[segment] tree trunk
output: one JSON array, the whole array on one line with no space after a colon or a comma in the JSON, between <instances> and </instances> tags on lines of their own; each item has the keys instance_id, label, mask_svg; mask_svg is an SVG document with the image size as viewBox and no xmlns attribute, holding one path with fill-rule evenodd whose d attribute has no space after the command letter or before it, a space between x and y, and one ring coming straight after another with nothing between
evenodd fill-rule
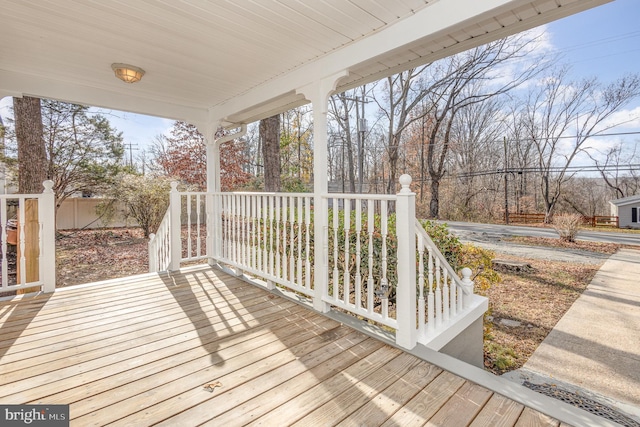
<instances>
[{"instance_id":1,"label":"tree trunk","mask_svg":"<svg viewBox=\"0 0 640 427\"><path fill-rule=\"evenodd\" d=\"M396 187L396 181L397 165L399 157L399 142L397 138L393 137L392 141L390 141L388 152L389 160L389 171L386 189L387 194L394 194Z\"/></svg>"},{"instance_id":2,"label":"tree trunk","mask_svg":"<svg viewBox=\"0 0 640 427\"><path fill-rule=\"evenodd\" d=\"M16 138L18 143L18 193L23 194L31 194L40 193L44 190L42 184L47 178L47 167L48 169L46 150L43 137L43 130L40 98L25 97L13 99L14 109Z\"/></svg>"},{"instance_id":3,"label":"tree trunk","mask_svg":"<svg viewBox=\"0 0 640 427\"><path fill-rule=\"evenodd\" d=\"M430 216L435 219L438 219L439 211L439 186L440 182L439 178L431 177L431 189L430 212Z\"/></svg>"},{"instance_id":4,"label":"tree trunk","mask_svg":"<svg viewBox=\"0 0 640 427\"><path fill-rule=\"evenodd\" d=\"M264 167L264 171L265 191L270 192L277 192L281 191L281 185L280 174L281 170L280 153L280 119L279 114L271 117L261 120L259 126L259 133L262 144Z\"/></svg>"}]
</instances>

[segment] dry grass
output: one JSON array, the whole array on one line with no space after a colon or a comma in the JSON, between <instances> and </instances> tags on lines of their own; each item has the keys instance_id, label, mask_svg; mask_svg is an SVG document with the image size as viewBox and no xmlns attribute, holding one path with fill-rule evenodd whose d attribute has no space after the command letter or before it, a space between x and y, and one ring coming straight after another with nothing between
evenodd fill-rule
<instances>
[{"instance_id":1,"label":"dry grass","mask_svg":"<svg viewBox=\"0 0 640 427\"><path fill-rule=\"evenodd\" d=\"M537 260L527 260L532 268L526 272L501 272L502 282L491 287L486 293L489 299L490 309L489 314L485 319L485 368L494 373L499 374L519 368L523 365L560 319L584 290L598 270L599 266ZM514 320L520 322L520 326L508 326L502 323L502 319ZM523 261L512 257L508 259Z\"/></svg>"},{"instance_id":2,"label":"dry grass","mask_svg":"<svg viewBox=\"0 0 640 427\"><path fill-rule=\"evenodd\" d=\"M608 243L584 241L579 240L574 242L569 242L556 238L535 237L517 236L507 237L501 239L504 241L508 241L520 244L536 246L540 246L581 250L607 254L613 254L623 245L612 243Z\"/></svg>"}]
</instances>

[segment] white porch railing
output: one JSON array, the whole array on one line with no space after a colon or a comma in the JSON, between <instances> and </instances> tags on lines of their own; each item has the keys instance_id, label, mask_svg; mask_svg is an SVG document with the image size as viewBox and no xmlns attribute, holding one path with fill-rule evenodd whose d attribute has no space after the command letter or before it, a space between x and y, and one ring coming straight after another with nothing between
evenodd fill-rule
<instances>
[{"instance_id":1,"label":"white porch railing","mask_svg":"<svg viewBox=\"0 0 640 427\"><path fill-rule=\"evenodd\" d=\"M52 189L53 185L52 180L43 182L44 190L42 194L20 194L0 195L0 239L1 263L0 293L22 289L39 287L44 292L54 292L56 283L55 254L55 195ZM33 209L37 210L37 224L31 225L30 221L36 218ZM8 221L15 217L15 225L11 225Z\"/></svg>"},{"instance_id":2,"label":"white porch railing","mask_svg":"<svg viewBox=\"0 0 640 427\"><path fill-rule=\"evenodd\" d=\"M419 343L438 349L480 317L487 307L487 299L474 294L469 270L463 268L461 280L415 218L415 195L409 189L411 179L407 174L401 178L402 190L396 195L324 194L316 205L326 206L326 212L314 211L314 195L305 193L179 193L173 185L170 208L158 232L150 241L150 269L178 270L180 262L207 258L211 261L234 268L237 274L245 273L265 280L267 289L279 285L322 302L396 330L396 343L408 349ZM322 221L324 229L320 254L314 249L314 220ZM321 256L323 271L313 271L315 256ZM326 279L314 281L316 274Z\"/></svg>"},{"instance_id":3,"label":"white porch railing","mask_svg":"<svg viewBox=\"0 0 640 427\"><path fill-rule=\"evenodd\" d=\"M149 236L148 250L149 254L149 271L152 272L168 270L170 264L171 258L170 220L171 216L171 209L168 208L160 224L156 233L151 233Z\"/></svg>"},{"instance_id":4,"label":"white porch railing","mask_svg":"<svg viewBox=\"0 0 640 427\"><path fill-rule=\"evenodd\" d=\"M313 196L306 193L288 193L284 194L266 193L215 193L213 197L216 211L217 226L214 230L214 260L232 266L240 272L246 272L266 279L269 289L278 284L311 297L313 291L312 262L313 257L312 222L312 212Z\"/></svg>"},{"instance_id":5,"label":"white porch railing","mask_svg":"<svg viewBox=\"0 0 640 427\"><path fill-rule=\"evenodd\" d=\"M417 341L422 344L440 349L442 342L447 343L452 337L453 325L456 332L468 326L480 315L487 310L487 299L474 294L473 285L471 278L472 271L468 268L461 269L462 278L459 277L444 257L417 219L415 225L417 240L418 266L418 332Z\"/></svg>"},{"instance_id":6,"label":"white porch railing","mask_svg":"<svg viewBox=\"0 0 640 427\"><path fill-rule=\"evenodd\" d=\"M210 231L214 228L208 225L213 211L212 202L213 198L211 194L203 192L178 192L176 182L171 182L170 205L161 222L156 233L149 236L149 272L179 269L181 262L188 262L212 258Z\"/></svg>"}]
</instances>

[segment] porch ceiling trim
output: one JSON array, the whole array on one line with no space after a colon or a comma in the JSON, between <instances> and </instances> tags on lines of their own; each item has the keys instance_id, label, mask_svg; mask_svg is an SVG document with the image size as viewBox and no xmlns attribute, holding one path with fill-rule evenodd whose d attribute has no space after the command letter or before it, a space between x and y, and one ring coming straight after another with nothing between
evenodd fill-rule
<instances>
[{"instance_id":1,"label":"porch ceiling trim","mask_svg":"<svg viewBox=\"0 0 640 427\"><path fill-rule=\"evenodd\" d=\"M0 0L0 89L0 96L37 96L212 125L219 122L225 125L252 122L307 102L297 89L340 72L349 74L338 83L337 91L342 91L611 1L605 0L407 0L395 2L372 0L326 0L308 3L297 0L241 1L237 2L184 0L179 4L168 0L141 3L122 0L107 0L99 2L77 2L70 0ZM148 72L140 83L125 85L115 79L110 68L111 62L127 62L143 68Z\"/></svg>"}]
</instances>

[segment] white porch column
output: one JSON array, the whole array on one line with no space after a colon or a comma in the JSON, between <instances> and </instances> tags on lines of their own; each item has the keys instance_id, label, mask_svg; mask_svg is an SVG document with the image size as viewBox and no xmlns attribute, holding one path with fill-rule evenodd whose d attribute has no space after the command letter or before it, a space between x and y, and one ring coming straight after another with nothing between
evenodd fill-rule
<instances>
[{"instance_id":1,"label":"white porch column","mask_svg":"<svg viewBox=\"0 0 640 427\"><path fill-rule=\"evenodd\" d=\"M397 253L397 263L398 281L396 293L397 297L397 315L398 329L396 333L396 344L407 349L415 347L417 341L416 308L416 248L415 225L415 193L410 191L411 176L404 174L399 178L402 188L397 195L396 212L396 229L398 246Z\"/></svg>"},{"instance_id":2,"label":"white porch column","mask_svg":"<svg viewBox=\"0 0 640 427\"><path fill-rule=\"evenodd\" d=\"M220 191L220 146L216 142L213 137L208 137L207 140L206 150L207 166L207 192L211 193Z\"/></svg>"},{"instance_id":3,"label":"white porch column","mask_svg":"<svg viewBox=\"0 0 640 427\"><path fill-rule=\"evenodd\" d=\"M203 127L206 143L207 175L207 197L206 201L207 223L207 253L209 257L209 264L213 265L221 255L222 233L222 208L220 204L221 200L219 196L215 196L211 193L219 193L221 190L221 178L220 147L225 142L242 137L246 134L247 128L246 124L239 124L240 130L235 133L226 135L216 140L215 137L220 121L212 121L210 125Z\"/></svg>"},{"instance_id":4,"label":"white porch column","mask_svg":"<svg viewBox=\"0 0 640 427\"><path fill-rule=\"evenodd\" d=\"M325 233L328 226L327 205L327 200L321 196L328 192L327 170L328 148L327 116L328 110L328 98L335 89L338 81L349 73L344 71L310 84L297 90L297 93L302 94L312 103L313 113L314 189L314 290L313 305L316 310L325 313L329 311L330 306L322 300L328 287L327 256L324 252L326 238Z\"/></svg>"},{"instance_id":5,"label":"white porch column","mask_svg":"<svg viewBox=\"0 0 640 427\"><path fill-rule=\"evenodd\" d=\"M213 266L220 255L219 245L220 246L221 213L219 205L215 202L213 193L219 192L220 188L220 155L219 144L216 144L214 130L210 129L206 137L206 155L207 165L206 175L207 179L206 212L206 228L207 232L206 243L206 252L209 257L207 263Z\"/></svg>"}]
</instances>

